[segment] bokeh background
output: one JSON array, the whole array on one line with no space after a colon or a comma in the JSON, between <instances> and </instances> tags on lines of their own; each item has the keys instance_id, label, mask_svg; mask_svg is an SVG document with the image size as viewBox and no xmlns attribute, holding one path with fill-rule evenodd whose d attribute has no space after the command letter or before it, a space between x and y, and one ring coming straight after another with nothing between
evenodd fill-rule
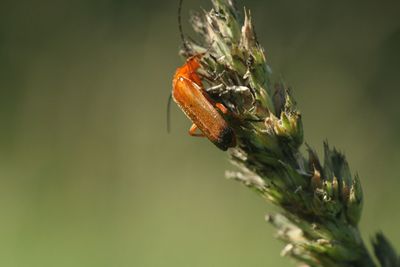
<instances>
[{"instance_id":1,"label":"bokeh background","mask_svg":"<svg viewBox=\"0 0 400 267\"><path fill-rule=\"evenodd\" d=\"M2 0L0 7L0 265L9 267L134 266L140 267L197 266L239 267L246 266L291 266L290 260L278 256L283 244L273 238L274 230L263 220L264 214L275 209L248 189L235 182L224 179L224 171L231 168L226 155L204 139L191 138L186 134L190 123L174 105L172 115L172 134L166 134L166 101L171 88L171 76L183 61L177 54L180 43L177 25L177 1L127 0L58 0L16 1ZM269 60L275 73L280 75L293 87L295 96L303 113L306 140L320 152L324 138L346 153L353 171L359 171L366 196L361 228L367 242L376 231L382 230L400 250L399 214L400 110L400 25L398 1L340 1L248 0L237 2L252 9L259 39L266 49ZM208 0L185 0L183 18L187 21L189 10L211 7ZM190 35L189 25L184 23L185 31Z\"/></svg>"}]
</instances>

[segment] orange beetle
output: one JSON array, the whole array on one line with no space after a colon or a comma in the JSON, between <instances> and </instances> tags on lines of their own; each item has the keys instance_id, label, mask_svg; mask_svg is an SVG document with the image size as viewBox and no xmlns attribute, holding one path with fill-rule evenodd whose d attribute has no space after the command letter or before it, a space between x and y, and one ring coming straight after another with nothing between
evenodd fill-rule
<instances>
[{"instance_id":1,"label":"orange beetle","mask_svg":"<svg viewBox=\"0 0 400 267\"><path fill-rule=\"evenodd\" d=\"M224 151L236 145L236 138L234 133L225 120L216 108L218 108L223 114L228 112L226 108L223 104L214 102L207 94L203 87L201 79L196 72L200 66L199 59L200 55L189 57L184 65L177 69L173 78L173 83L172 98L186 115L193 123L189 131L190 136L205 136L219 148ZM195 132L197 128L203 133L201 134L196 134Z\"/></svg>"}]
</instances>

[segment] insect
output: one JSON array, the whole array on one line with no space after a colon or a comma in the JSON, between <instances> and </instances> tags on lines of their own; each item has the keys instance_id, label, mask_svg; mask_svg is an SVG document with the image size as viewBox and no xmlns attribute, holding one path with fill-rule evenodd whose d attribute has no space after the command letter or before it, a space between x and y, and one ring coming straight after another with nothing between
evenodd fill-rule
<instances>
[{"instance_id":1,"label":"insect","mask_svg":"<svg viewBox=\"0 0 400 267\"><path fill-rule=\"evenodd\" d=\"M230 147L236 146L236 138L232 129L228 124L219 111L225 114L229 111L223 104L214 102L208 95L203 86L200 76L196 72L200 66L200 60L203 55L193 55L187 59L186 63L177 69L174 75L172 85L173 89L171 94L172 98L186 115L193 123L189 130L190 136L205 136L220 149L225 151ZM179 5L178 18L180 33L185 48L187 51L186 43L182 31L180 15L182 0ZM195 133L198 128L202 133Z\"/></svg>"},{"instance_id":2,"label":"insect","mask_svg":"<svg viewBox=\"0 0 400 267\"><path fill-rule=\"evenodd\" d=\"M189 130L189 134L193 136L205 136L219 148L224 151L231 147L235 146L236 140L234 133L217 109L226 114L228 111L224 105L220 103L215 103L207 94L203 86L200 78L196 71L200 66L199 61L199 56L192 56L187 60L185 64L177 69L173 79L173 84L172 97L173 99L185 114L193 123ZM201 132L201 134L195 133L198 128Z\"/></svg>"}]
</instances>

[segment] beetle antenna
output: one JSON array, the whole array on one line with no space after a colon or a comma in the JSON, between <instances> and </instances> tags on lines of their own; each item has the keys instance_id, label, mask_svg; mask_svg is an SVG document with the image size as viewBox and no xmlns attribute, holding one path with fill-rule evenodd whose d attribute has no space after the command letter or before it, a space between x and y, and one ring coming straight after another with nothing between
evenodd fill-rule
<instances>
[{"instance_id":1,"label":"beetle antenna","mask_svg":"<svg viewBox=\"0 0 400 267\"><path fill-rule=\"evenodd\" d=\"M186 53L189 53L189 48L183 32L182 21L181 12L182 14L182 6L183 0L181 0L179 1L178 12L178 24L180 35L181 41L182 39L183 47Z\"/></svg>"},{"instance_id":2,"label":"beetle antenna","mask_svg":"<svg viewBox=\"0 0 400 267\"><path fill-rule=\"evenodd\" d=\"M172 93L170 93L168 98L167 107L167 133L170 133L170 126L171 122L170 118L171 118L170 112L171 108L172 97Z\"/></svg>"}]
</instances>

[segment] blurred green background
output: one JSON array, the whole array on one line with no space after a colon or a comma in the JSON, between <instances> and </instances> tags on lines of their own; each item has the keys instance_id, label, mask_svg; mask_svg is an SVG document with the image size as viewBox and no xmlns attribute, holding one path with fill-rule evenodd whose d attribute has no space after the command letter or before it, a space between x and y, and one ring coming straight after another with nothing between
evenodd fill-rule
<instances>
[{"instance_id":1,"label":"blurred green background","mask_svg":"<svg viewBox=\"0 0 400 267\"><path fill-rule=\"evenodd\" d=\"M2 0L0 7L0 266L16 267L109 266L167 267L186 266L196 267L291 266L290 260L278 256L283 244L273 238L274 231L262 217L273 208L245 187L224 179L224 171L231 168L226 155L204 139L191 138L186 134L190 123L174 105L172 115L172 133L167 135L165 124L166 101L171 88L172 73L183 61L177 54L180 43L177 25L177 1L125 0L62 0L12 1ZM378 230L383 230L400 250L400 215L398 211L400 178L398 171L400 159L400 105L400 25L398 1L295 1L238 1L252 9L259 39L266 49L272 68L292 86L304 119L306 141L320 152L324 138L346 153L353 171L358 171L362 179L366 199L361 228L366 241ZM209 1L184 0L183 17L186 21L190 10L210 7ZM185 31L190 34L189 25L184 23Z\"/></svg>"}]
</instances>

